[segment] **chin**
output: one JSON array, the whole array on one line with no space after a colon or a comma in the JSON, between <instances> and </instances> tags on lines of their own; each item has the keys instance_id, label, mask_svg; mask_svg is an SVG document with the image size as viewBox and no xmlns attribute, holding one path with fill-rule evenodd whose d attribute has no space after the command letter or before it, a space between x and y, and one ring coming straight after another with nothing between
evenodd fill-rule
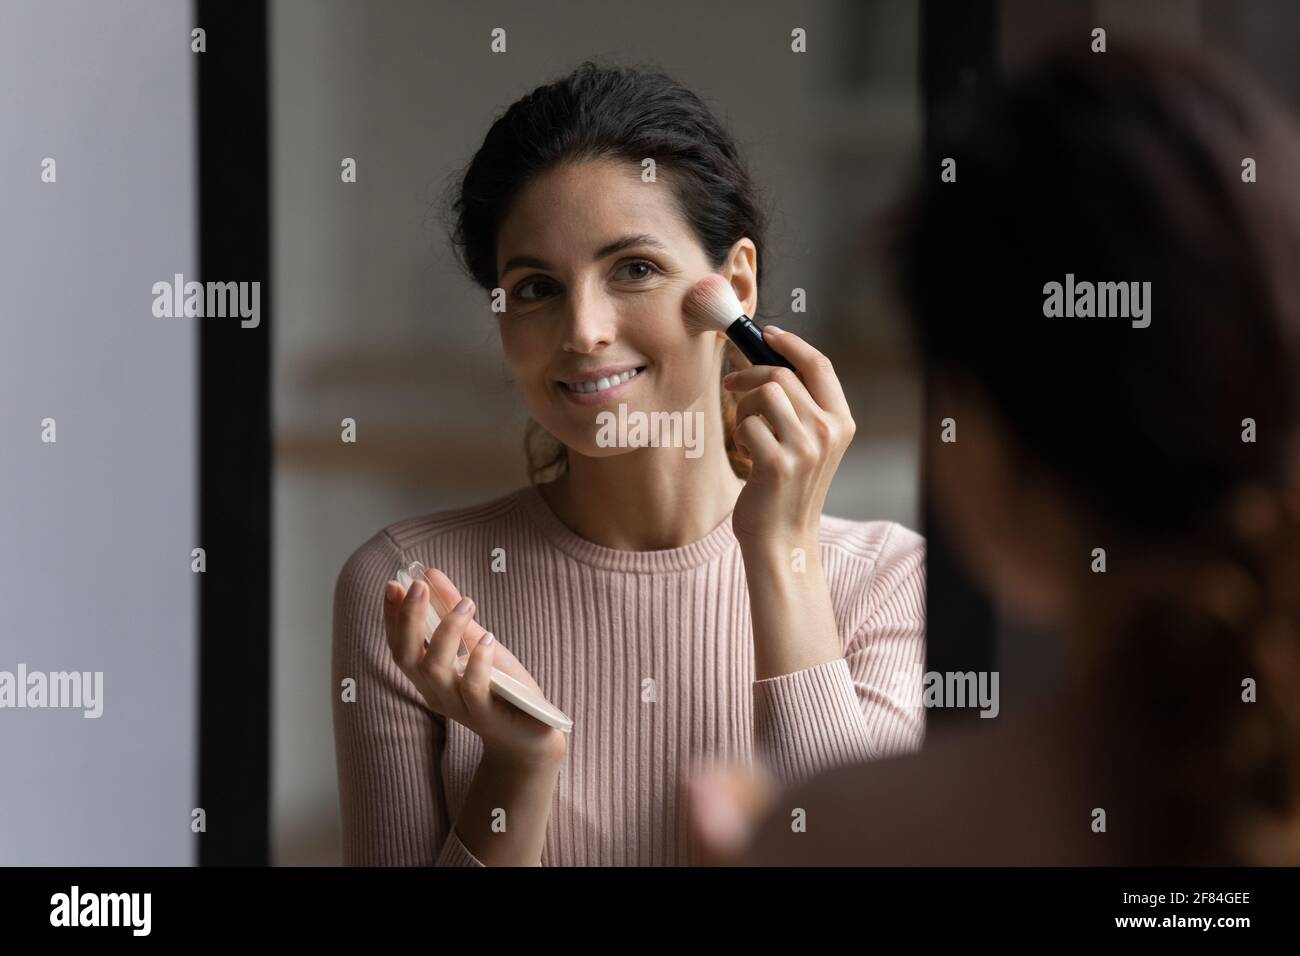
<instances>
[{"instance_id":1,"label":"chin","mask_svg":"<svg viewBox=\"0 0 1300 956\"><path fill-rule=\"evenodd\" d=\"M614 457L638 450L634 448L620 447L602 447L591 444L583 443L579 445L571 444L566 444L571 454L577 454L590 459L602 459Z\"/></svg>"}]
</instances>

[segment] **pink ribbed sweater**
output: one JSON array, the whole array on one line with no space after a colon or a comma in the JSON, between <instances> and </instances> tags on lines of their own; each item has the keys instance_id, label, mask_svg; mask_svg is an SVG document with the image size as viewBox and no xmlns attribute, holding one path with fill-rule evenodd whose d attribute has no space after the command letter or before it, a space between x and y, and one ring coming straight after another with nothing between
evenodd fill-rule
<instances>
[{"instance_id":1,"label":"pink ribbed sweater","mask_svg":"<svg viewBox=\"0 0 1300 956\"><path fill-rule=\"evenodd\" d=\"M708 759L760 759L781 782L796 782L830 766L919 748L924 730L924 710L904 707L898 674L920 674L924 664L924 538L894 521L861 522L822 515L820 556L844 646L844 657L787 675L754 681L751 618L741 553L729 517L702 539L678 548L642 552L610 549L581 538L560 521L535 487L526 487L483 504L399 521L377 533L350 556L337 579L333 611L333 709L345 865L480 865L452 829L483 750L479 737L457 722L434 714L392 660L383 630L382 589L400 565L416 560L441 569L479 606L475 618L509 648L575 725L556 789L541 861L543 865L673 865L693 862L679 788L688 774ZM356 702L342 701L341 681L356 678ZM654 678L655 700L643 700L644 679ZM491 570L497 548L504 550L505 572Z\"/></svg>"}]
</instances>

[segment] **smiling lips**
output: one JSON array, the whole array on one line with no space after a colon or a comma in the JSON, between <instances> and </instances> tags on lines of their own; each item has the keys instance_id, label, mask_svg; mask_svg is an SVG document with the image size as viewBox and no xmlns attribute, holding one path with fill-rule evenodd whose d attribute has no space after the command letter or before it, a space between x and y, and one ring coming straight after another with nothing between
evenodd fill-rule
<instances>
[{"instance_id":1,"label":"smiling lips","mask_svg":"<svg viewBox=\"0 0 1300 956\"><path fill-rule=\"evenodd\" d=\"M604 374L594 378L589 377L578 381L565 381L561 383L570 395L588 395L608 391L628 382L642 371L645 367L634 367L610 374Z\"/></svg>"},{"instance_id":2,"label":"smiling lips","mask_svg":"<svg viewBox=\"0 0 1300 956\"><path fill-rule=\"evenodd\" d=\"M580 380L559 381L560 390L568 401L581 406L595 406L602 405L621 396L631 388L631 382L645 370L646 366L628 367L609 366L594 370Z\"/></svg>"}]
</instances>

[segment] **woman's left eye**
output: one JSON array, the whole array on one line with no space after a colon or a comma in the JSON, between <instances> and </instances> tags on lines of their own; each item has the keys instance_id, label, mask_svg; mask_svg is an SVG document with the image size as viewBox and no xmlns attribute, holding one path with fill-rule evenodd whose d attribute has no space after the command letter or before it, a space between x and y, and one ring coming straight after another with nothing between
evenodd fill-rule
<instances>
[{"instance_id":1,"label":"woman's left eye","mask_svg":"<svg viewBox=\"0 0 1300 956\"><path fill-rule=\"evenodd\" d=\"M616 270L615 276L636 280L646 279L660 271L653 264L645 260L634 260L623 264Z\"/></svg>"}]
</instances>

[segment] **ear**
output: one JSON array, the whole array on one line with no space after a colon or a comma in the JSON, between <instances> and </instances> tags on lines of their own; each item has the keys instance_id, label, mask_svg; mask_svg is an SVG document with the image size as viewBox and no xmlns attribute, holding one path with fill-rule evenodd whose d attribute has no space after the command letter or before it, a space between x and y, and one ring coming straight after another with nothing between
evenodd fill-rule
<instances>
[{"instance_id":1,"label":"ear","mask_svg":"<svg viewBox=\"0 0 1300 956\"><path fill-rule=\"evenodd\" d=\"M720 271L730 282L747 315L753 317L757 308L758 283L757 278L757 254L755 244L749 238L745 237L740 239L732 246Z\"/></svg>"}]
</instances>

